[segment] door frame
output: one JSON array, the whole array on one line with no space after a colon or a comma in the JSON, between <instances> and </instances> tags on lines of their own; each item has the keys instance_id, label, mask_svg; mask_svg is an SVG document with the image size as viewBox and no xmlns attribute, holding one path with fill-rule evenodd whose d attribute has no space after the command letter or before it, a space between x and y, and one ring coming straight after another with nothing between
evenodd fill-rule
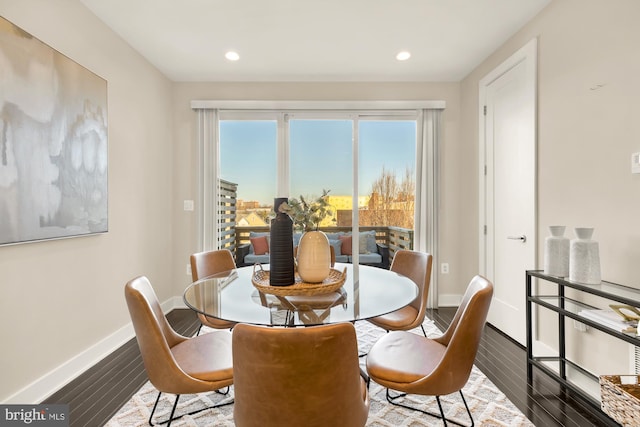
<instances>
[{"instance_id":1,"label":"door frame","mask_svg":"<svg viewBox=\"0 0 640 427\"><path fill-rule=\"evenodd\" d=\"M488 248L493 246L493 240L487 230L487 182L487 148L485 118L485 103L487 87L499 77L522 61L526 61L528 74L532 79L530 90L534 90L534 110L535 114L534 139L537 146L537 38L534 38L480 80L479 85L478 113L479 131L479 162L478 166L479 198L479 221L478 225L479 247L479 270L481 274L486 274L486 267L489 260ZM534 201L534 220L537 228L537 197ZM534 169L537 170L537 155L534 159ZM532 237L537 244L537 235ZM537 195L537 175L535 193Z\"/></svg>"},{"instance_id":2,"label":"door frame","mask_svg":"<svg viewBox=\"0 0 640 427\"><path fill-rule=\"evenodd\" d=\"M537 266L538 240L537 234L538 224L537 179L537 38L534 38L482 78L479 83L478 115L479 127L479 165L478 169L479 195L479 221L478 225L479 257L479 270L481 275L487 275L490 265L494 264L493 253L495 241L494 230L489 228L489 221L494 218L493 207L486 203L492 189L488 188L488 165L493 166L493 162L489 157L493 152L493 146L487 140L487 127L485 123L487 88L497 79L517 65L524 62L528 81L528 90L534 103L533 108L534 156L533 160L534 176L533 188L534 194L533 209L534 235L528 237L534 246L532 263ZM523 288L525 274L523 270Z\"/></svg>"},{"instance_id":3,"label":"door frame","mask_svg":"<svg viewBox=\"0 0 640 427\"><path fill-rule=\"evenodd\" d=\"M438 152L441 141L441 110L446 109L446 102L442 100L309 101L265 100L191 100L191 107L197 115L196 142L198 149L198 198L196 203L198 216L197 239L199 250L209 250L218 246L218 227L216 209L218 197L216 185L210 185L219 174L219 141L218 122L221 118L246 117L262 114L281 114L283 118L286 113L301 115L306 112L313 112L317 116L335 117L338 113L352 118L359 115L371 119L380 116L400 116L414 115L418 123L417 129L416 174L421 171L421 179L416 178L416 191L422 194L420 207L416 203L415 212L429 212L427 219L422 215L415 214L414 227L414 249L434 253L434 264L437 264L438 244L438 196L440 183L438 179L439 173ZM428 304L429 308L437 307L438 295L438 275L435 269L432 273ZM288 179L280 175L279 182L286 183L276 189L288 195ZM278 129L278 138L289 130L287 126L283 126ZM279 156L289 157L280 146ZM437 114L430 110L438 110ZM284 123L284 119L277 121Z\"/></svg>"}]
</instances>

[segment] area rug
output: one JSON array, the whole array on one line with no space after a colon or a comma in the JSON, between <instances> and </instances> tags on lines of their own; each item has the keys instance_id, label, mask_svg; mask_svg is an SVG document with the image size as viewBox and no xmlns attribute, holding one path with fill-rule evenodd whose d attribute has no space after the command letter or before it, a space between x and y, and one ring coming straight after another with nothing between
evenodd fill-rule
<instances>
[{"instance_id":1,"label":"area rug","mask_svg":"<svg viewBox=\"0 0 640 427\"><path fill-rule=\"evenodd\" d=\"M504 426L534 426L479 369L474 366L468 382L463 391L476 425L485 427ZM404 426L408 427L443 426L442 421L424 414L391 405L386 401L384 388L372 381L370 385L370 408L367 425L373 427L389 427ZM157 395L156 390L148 381L119 411L105 426L110 427L121 427L148 426L148 419ZM192 427L212 426L229 427L234 426L233 417L233 404L207 410L191 416L186 416L173 422L171 426ZM233 401L233 386L229 394L225 396L215 393L181 396L176 415L187 413L212 404ZM440 397L446 417L465 425L471 424L459 394L459 393ZM356 327L360 351L365 352L386 332L364 321L356 322ZM423 396L407 396L403 402L422 409L438 413L436 398ZM163 394L153 420L167 420L175 396ZM440 335L440 332L432 321L426 319L424 326L428 336ZM416 328L413 333L422 334L420 328ZM364 356L360 363L364 364Z\"/></svg>"}]
</instances>

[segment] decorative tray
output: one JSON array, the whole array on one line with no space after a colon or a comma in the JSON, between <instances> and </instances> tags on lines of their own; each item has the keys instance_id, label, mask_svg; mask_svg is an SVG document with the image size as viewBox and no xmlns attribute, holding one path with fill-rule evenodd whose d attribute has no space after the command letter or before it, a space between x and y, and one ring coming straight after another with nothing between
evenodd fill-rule
<instances>
[{"instance_id":1,"label":"decorative tray","mask_svg":"<svg viewBox=\"0 0 640 427\"><path fill-rule=\"evenodd\" d=\"M270 274L269 270L264 270L260 264L254 265L254 272L252 276L252 283L261 292L280 296L311 295L318 295L333 292L339 289L344 283L346 279L346 268L341 272L335 269L331 268L328 277L319 283L304 283L296 271L295 278L295 283L287 286L272 286L269 284ZM260 267L256 272L256 265Z\"/></svg>"}]
</instances>

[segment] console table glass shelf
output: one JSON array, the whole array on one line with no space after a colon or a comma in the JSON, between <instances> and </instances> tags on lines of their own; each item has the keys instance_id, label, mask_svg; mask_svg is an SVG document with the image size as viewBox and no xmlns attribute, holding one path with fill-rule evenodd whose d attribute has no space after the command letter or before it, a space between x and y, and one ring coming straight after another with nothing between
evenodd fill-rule
<instances>
[{"instance_id":1,"label":"console table glass shelf","mask_svg":"<svg viewBox=\"0 0 640 427\"><path fill-rule=\"evenodd\" d=\"M570 360L566 358L565 339L565 318L569 318L636 346L640 346L640 338L636 333L622 332L586 318L578 314L581 310L597 308L590 305L565 296L565 289L568 288L618 303L640 307L640 290L611 282L603 281L595 286L571 281L561 277L546 275L540 270L528 270L526 274L526 290L527 300L526 309L527 379L530 384L533 379L533 367L536 367L552 378L577 394L596 408L600 409L600 403L598 377ZM533 356L533 340L532 313L534 304L557 313L558 317L558 356ZM555 295L545 295L533 294L532 278L537 278L557 285ZM602 413L602 421L609 425L618 426L615 422Z\"/></svg>"}]
</instances>

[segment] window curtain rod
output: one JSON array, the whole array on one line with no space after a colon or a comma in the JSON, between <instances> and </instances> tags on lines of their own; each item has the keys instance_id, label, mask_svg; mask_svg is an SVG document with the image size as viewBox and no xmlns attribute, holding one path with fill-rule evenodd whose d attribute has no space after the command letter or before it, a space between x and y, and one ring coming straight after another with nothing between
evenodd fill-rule
<instances>
[{"instance_id":1,"label":"window curtain rod","mask_svg":"<svg viewBox=\"0 0 640 427\"><path fill-rule=\"evenodd\" d=\"M333 110L337 111L348 110L352 111L359 110L363 112L384 110L388 111L399 110L406 110L443 109L447 106L444 100L421 100L413 101L409 100L405 101L394 100L364 101L304 101L250 100L191 100L191 108L195 110L204 109L231 110Z\"/></svg>"}]
</instances>

